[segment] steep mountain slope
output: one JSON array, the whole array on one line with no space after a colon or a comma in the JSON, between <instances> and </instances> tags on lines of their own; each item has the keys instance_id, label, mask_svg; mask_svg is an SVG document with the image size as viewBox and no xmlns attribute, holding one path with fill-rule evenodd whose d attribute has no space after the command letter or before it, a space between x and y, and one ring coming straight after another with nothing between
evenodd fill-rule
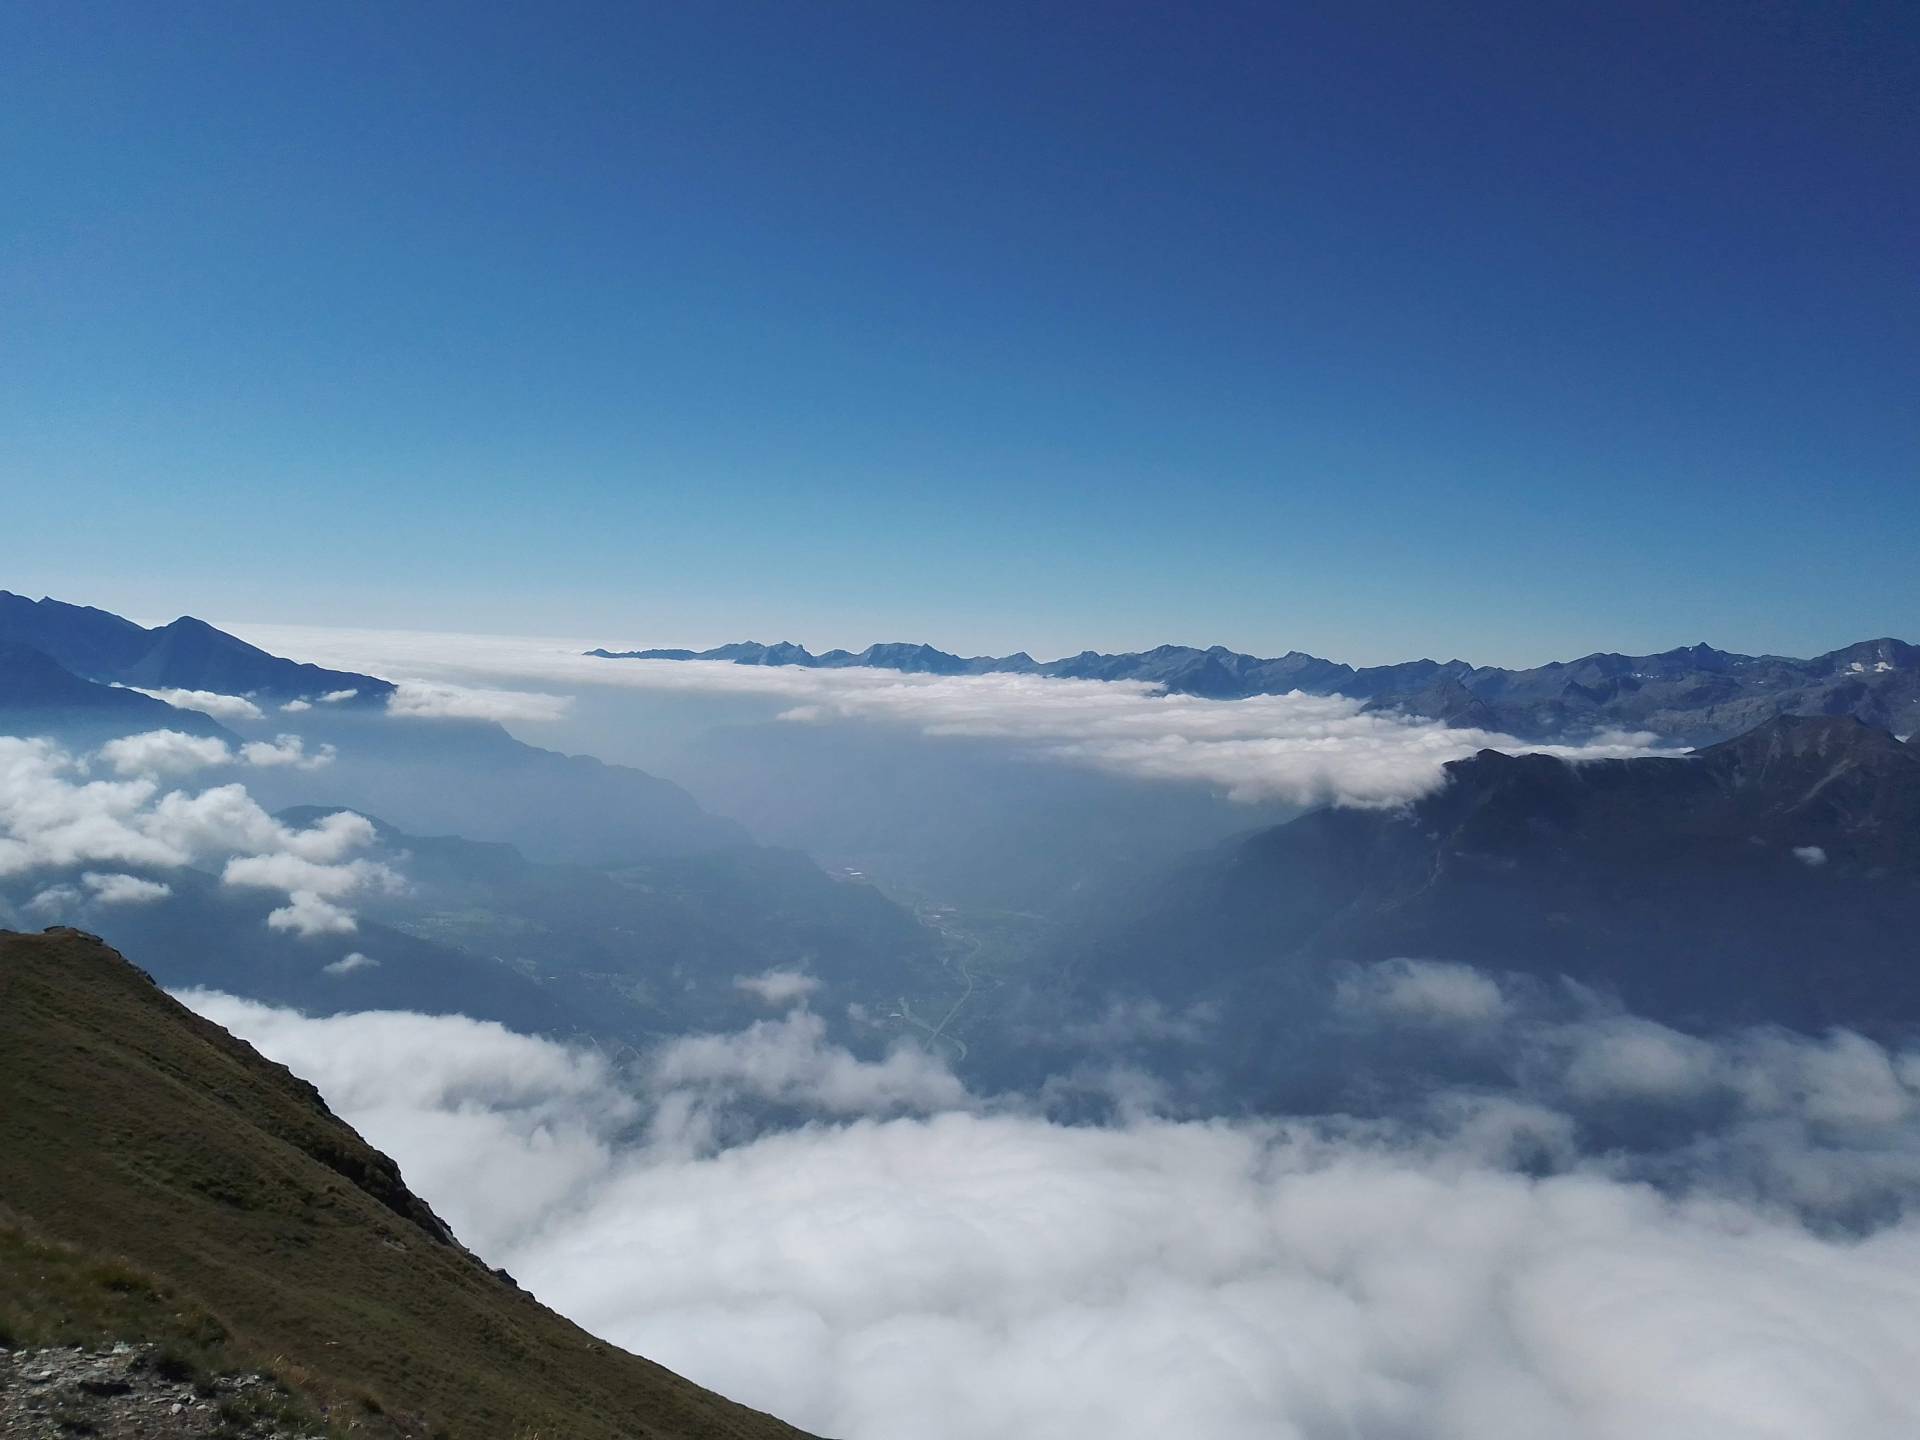
<instances>
[{"instance_id":1,"label":"steep mountain slope","mask_svg":"<svg viewBox=\"0 0 1920 1440\"><path fill-rule=\"evenodd\" d=\"M1252 1032L1319 1003L1341 962L1408 956L1571 978L1621 996L1638 1012L1684 1024L1775 1023L1813 1030L1837 1023L1879 1032L1920 1023L1920 750L1849 718L1779 717L1738 739L1685 756L1571 764L1551 757L1485 752L1449 765L1446 787L1413 806L1391 811L1322 810L1193 861L1094 924L1063 960L1084 990L1142 992L1174 1004L1216 998Z\"/></svg>"},{"instance_id":2,"label":"steep mountain slope","mask_svg":"<svg viewBox=\"0 0 1920 1440\"><path fill-rule=\"evenodd\" d=\"M1148 651L1109 655L1091 651L1041 664L1026 656L960 658L923 645L877 645L856 654L841 649L816 656L796 644L737 643L702 652L685 650L589 651L606 659L717 660L740 664L832 668L859 666L938 674L1031 673L1055 677L1146 681L1176 692L1223 700L1284 693L1337 694L1408 712L1537 740L1610 728L1641 728L1687 743L1704 744L1737 735L1775 714L1847 715L1904 733L1920 728L1920 647L1886 638L1858 643L1808 660L1728 653L1702 644L1641 657L1604 652L1524 670L1422 660L1361 669L1298 652L1267 660L1217 647L1160 646Z\"/></svg>"},{"instance_id":3,"label":"steep mountain slope","mask_svg":"<svg viewBox=\"0 0 1920 1440\"><path fill-rule=\"evenodd\" d=\"M244 1349L298 1368L316 1393L374 1395L401 1433L494 1436L790 1438L801 1433L602 1342L552 1313L461 1247L430 1209L406 1188L395 1165L333 1116L311 1087L175 1002L95 938L64 930L36 936L0 933L0 1204L44 1235L152 1272L189 1304L207 1309Z\"/></svg>"},{"instance_id":4,"label":"steep mountain slope","mask_svg":"<svg viewBox=\"0 0 1920 1440\"><path fill-rule=\"evenodd\" d=\"M0 639L32 645L82 677L148 688L199 690L288 701L350 690L356 692L345 704L381 705L394 688L389 682L366 675L337 671L277 657L188 616L151 631L108 612L43 598L37 602L0 590Z\"/></svg>"}]
</instances>

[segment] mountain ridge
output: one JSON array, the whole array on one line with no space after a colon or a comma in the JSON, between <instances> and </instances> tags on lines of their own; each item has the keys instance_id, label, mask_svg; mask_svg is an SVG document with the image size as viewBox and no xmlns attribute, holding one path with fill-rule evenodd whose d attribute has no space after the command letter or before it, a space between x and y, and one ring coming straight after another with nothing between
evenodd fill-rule
<instances>
[{"instance_id":1,"label":"mountain ridge","mask_svg":"<svg viewBox=\"0 0 1920 1440\"><path fill-rule=\"evenodd\" d=\"M1171 692L1213 699L1240 699L1299 691L1358 699L1372 708L1395 709L1536 741L1611 728L1644 728L1698 745L1732 737L1775 713L1845 714L1889 728L1920 729L1920 646L1881 636L1806 659L1722 651L1703 642L1646 655L1601 652L1523 669L1424 659L1360 668L1297 651L1264 658L1217 647L1163 645L1144 651L1112 654L1090 651L1042 663L1027 655L961 657L924 645L891 643L815 655L800 644L741 642L709 649L588 650L587 657L615 660L726 661L734 664L822 669L873 668L942 675L1031 674L1054 678L1145 681Z\"/></svg>"},{"instance_id":2,"label":"mountain ridge","mask_svg":"<svg viewBox=\"0 0 1920 1440\"><path fill-rule=\"evenodd\" d=\"M81 678L143 688L209 691L234 695L255 695L278 701L312 700L341 691L356 692L339 703L362 706L383 705L396 686L371 675L334 670L275 656L189 615L150 630L111 612L43 597L37 601L0 589L0 641L13 641L38 649Z\"/></svg>"}]
</instances>

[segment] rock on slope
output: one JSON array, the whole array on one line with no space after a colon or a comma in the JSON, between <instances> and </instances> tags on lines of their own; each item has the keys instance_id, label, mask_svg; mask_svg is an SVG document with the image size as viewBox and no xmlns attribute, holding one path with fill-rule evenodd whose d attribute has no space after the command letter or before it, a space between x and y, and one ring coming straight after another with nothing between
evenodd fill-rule
<instances>
[{"instance_id":1,"label":"rock on slope","mask_svg":"<svg viewBox=\"0 0 1920 1440\"><path fill-rule=\"evenodd\" d=\"M189 1378L163 1346L119 1343L96 1346L65 1346L0 1350L0 1436L8 1440L63 1440L80 1435L102 1440L196 1440L211 1434L226 1440L291 1440L320 1433L319 1418L270 1375L259 1371Z\"/></svg>"}]
</instances>

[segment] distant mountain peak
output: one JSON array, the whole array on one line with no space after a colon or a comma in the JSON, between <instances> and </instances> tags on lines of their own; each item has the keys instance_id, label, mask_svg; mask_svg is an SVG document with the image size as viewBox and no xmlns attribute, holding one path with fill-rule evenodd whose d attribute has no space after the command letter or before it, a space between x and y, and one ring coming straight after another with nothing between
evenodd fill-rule
<instances>
[{"instance_id":1,"label":"distant mountain peak","mask_svg":"<svg viewBox=\"0 0 1920 1440\"><path fill-rule=\"evenodd\" d=\"M1269 659L1215 645L1203 649L1174 643L1118 654L1088 650L1042 663L1026 653L965 659L929 645L894 642L816 656L797 644L743 642L702 651L667 649L586 652L603 659L697 660L820 668L864 667L939 674L1017 673L1059 678L1138 681L1175 693L1226 701L1294 692L1348 697L1374 710L1392 710L1537 741L1583 736L1609 730L1645 731L1682 744L1703 745L1741 734L1775 713L1846 714L1898 732L1920 731L1920 648L1890 637L1861 642L1811 659L1742 655L1699 642L1644 656L1604 650L1523 670L1427 659L1359 668L1294 649Z\"/></svg>"},{"instance_id":2,"label":"distant mountain peak","mask_svg":"<svg viewBox=\"0 0 1920 1440\"><path fill-rule=\"evenodd\" d=\"M155 689L199 690L285 701L312 698L334 691L354 690L353 706L381 705L394 688L390 682L369 675L334 670L277 657L193 616L181 616L164 626L148 629L108 612L44 598L36 603L0 590L0 640L31 645L80 678Z\"/></svg>"}]
</instances>

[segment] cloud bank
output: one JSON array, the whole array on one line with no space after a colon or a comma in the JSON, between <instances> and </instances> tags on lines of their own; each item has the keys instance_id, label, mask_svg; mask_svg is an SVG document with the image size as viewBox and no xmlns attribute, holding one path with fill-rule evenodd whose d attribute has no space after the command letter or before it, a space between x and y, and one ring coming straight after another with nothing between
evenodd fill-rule
<instances>
[{"instance_id":1,"label":"cloud bank","mask_svg":"<svg viewBox=\"0 0 1920 1440\"><path fill-rule=\"evenodd\" d=\"M130 688L179 708L195 710L217 719L232 721L259 720L264 718L264 711L247 697L227 695L211 691L165 688L124 687Z\"/></svg>"},{"instance_id":2,"label":"cloud bank","mask_svg":"<svg viewBox=\"0 0 1920 1440\"><path fill-rule=\"evenodd\" d=\"M1485 748L1553 753L1580 760L1663 752L1652 734L1611 734L1578 746L1534 746L1495 732L1450 726L1393 713L1366 712L1358 700L1295 694L1223 701L1163 693L1145 682L1074 680L1018 675L943 677L861 669L821 670L700 662L603 660L581 655L584 644L507 637L242 626L248 638L303 658L410 677L390 702L395 713L528 720L557 720L566 709L566 694L499 689L503 683L587 690L758 698L774 703L791 723L858 722L912 727L927 735L999 739L1043 757L1139 778L1207 785L1243 799L1381 806L1417 798L1442 784L1442 764Z\"/></svg>"},{"instance_id":3,"label":"cloud bank","mask_svg":"<svg viewBox=\"0 0 1920 1440\"><path fill-rule=\"evenodd\" d=\"M189 1001L318 1084L482 1254L597 1333L805 1427L854 1440L972 1440L976 1437L1440 1437L1444 1440L1691 1440L1695 1437L1891 1440L1920 1428L1920 1225L1902 1214L1865 1234L1816 1233L1746 1184L1730 1157L1702 1149L1678 1181L1658 1189L1579 1156L1545 1176L1502 1164L1502 1138L1555 1121L1548 1101L1457 1096L1456 1124L1423 1127L1320 1119L1061 1125L1017 1101L944 1103L933 1086L891 1119L833 1105L836 1056L798 1012L732 1036L678 1042L624 1074L598 1055L457 1018L362 1014L321 1020L200 993ZM1911 1064L1853 1036L1818 1042L1754 1035L1706 1046L1705 1063L1655 1064L1657 1096L1721 1086L1766 1113L1912 1146ZM1384 1004L1405 1023L1519 1023L1455 974L1402 967L1355 979L1355 1005ZM1632 1087L1660 1035L1561 1023L1555 1086ZM731 1138L690 1121L703 1095L724 1088L817 1101L820 1117ZM908 1091L880 1086L874 1098L891 1107Z\"/></svg>"},{"instance_id":4,"label":"cloud bank","mask_svg":"<svg viewBox=\"0 0 1920 1440\"><path fill-rule=\"evenodd\" d=\"M562 718L571 704L567 696L530 692L408 681L400 681L388 700L388 713L404 717L433 719L440 718L492 720L497 722L520 721L550 721Z\"/></svg>"}]
</instances>

